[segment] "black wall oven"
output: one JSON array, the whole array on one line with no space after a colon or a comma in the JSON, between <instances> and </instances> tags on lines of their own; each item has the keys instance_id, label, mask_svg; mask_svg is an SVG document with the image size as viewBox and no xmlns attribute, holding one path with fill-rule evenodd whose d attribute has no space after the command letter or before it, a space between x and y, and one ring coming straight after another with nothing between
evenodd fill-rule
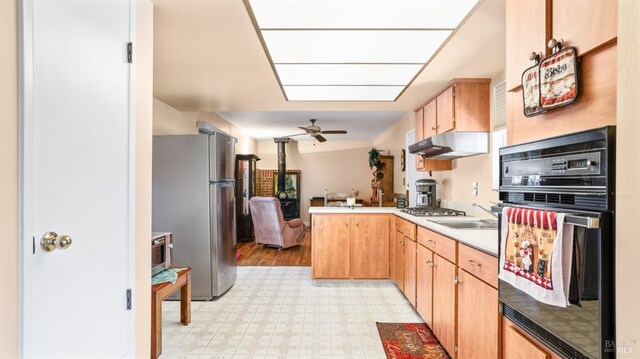
<instances>
[{"instance_id":1,"label":"black wall oven","mask_svg":"<svg viewBox=\"0 0 640 359\"><path fill-rule=\"evenodd\" d=\"M615 240L614 226L615 190L615 126L601 128L519 145L502 148L500 152L500 198L504 206L537 209L566 213L566 222L575 225L574 235L581 235L582 252L574 250L573 267L569 292L572 305L564 308L543 304L503 281L499 281L499 297L502 303L503 315L561 356L567 358L615 358L615 342L614 250Z\"/></svg>"}]
</instances>

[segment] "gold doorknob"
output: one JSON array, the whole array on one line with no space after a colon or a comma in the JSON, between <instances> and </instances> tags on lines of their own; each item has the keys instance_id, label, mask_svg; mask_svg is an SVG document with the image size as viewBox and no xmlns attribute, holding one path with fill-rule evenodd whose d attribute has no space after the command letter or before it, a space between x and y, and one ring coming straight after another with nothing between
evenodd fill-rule
<instances>
[{"instance_id":1,"label":"gold doorknob","mask_svg":"<svg viewBox=\"0 0 640 359\"><path fill-rule=\"evenodd\" d=\"M66 235L62 235L57 238L56 245L57 248L62 250L66 249L71 246L72 242L72 240L70 236Z\"/></svg>"},{"instance_id":2,"label":"gold doorknob","mask_svg":"<svg viewBox=\"0 0 640 359\"><path fill-rule=\"evenodd\" d=\"M56 240L58 236L56 232L49 231L51 232L47 232L42 236L41 241L41 248L46 252L51 252L55 250L56 248Z\"/></svg>"}]
</instances>

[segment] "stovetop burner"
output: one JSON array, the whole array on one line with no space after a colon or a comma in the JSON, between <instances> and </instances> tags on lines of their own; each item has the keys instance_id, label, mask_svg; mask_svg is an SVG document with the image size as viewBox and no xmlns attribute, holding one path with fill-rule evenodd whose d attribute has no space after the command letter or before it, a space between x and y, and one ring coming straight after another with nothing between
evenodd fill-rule
<instances>
[{"instance_id":1,"label":"stovetop burner","mask_svg":"<svg viewBox=\"0 0 640 359\"><path fill-rule=\"evenodd\" d=\"M443 216L466 216L466 212L446 208L436 207L428 207L412 207L402 209L406 213L420 217Z\"/></svg>"}]
</instances>

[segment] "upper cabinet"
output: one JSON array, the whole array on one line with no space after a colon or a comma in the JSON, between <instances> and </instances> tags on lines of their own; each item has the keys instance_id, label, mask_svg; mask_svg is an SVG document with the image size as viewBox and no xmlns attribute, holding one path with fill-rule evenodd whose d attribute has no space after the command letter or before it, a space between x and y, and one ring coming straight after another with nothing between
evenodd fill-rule
<instances>
[{"instance_id":1,"label":"upper cabinet","mask_svg":"<svg viewBox=\"0 0 640 359\"><path fill-rule=\"evenodd\" d=\"M552 4L552 38L564 40L566 46L575 46L579 57L605 45L617 38L617 0L601 0L595 1L573 0L553 0Z\"/></svg>"},{"instance_id":2,"label":"upper cabinet","mask_svg":"<svg viewBox=\"0 0 640 359\"><path fill-rule=\"evenodd\" d=\"M546 44L550 39L563 40L565 45L576 47L578 56L582 56L615 40L617 36L617 0L599 0L595 1L575 0L506 0L506 80L508 92L517 88L521 85L521 76L526 68L533 66L534 62L528 58L531 53L541 53L543 57L551 53Z\"/></svg>"},{"instance_id":3,"label":"upper cabinet","mask_svg":"<svg viewBox=\"0 0 640 359\"><path fill-rule=\"evenodd\" d=\"M479 131L490 132L490 79L454 79L433 95L421 106L415 110L416 118L416 142L434 135L452 131ZM440 160L424 159L417 155L416 168L422 171L429 171L448 170L452 169L452 160Z\"/></svg>"},{"instance_id":4,"label":"upper cabinet","mask_svg":"<svg viewBox=\"0 0 640 359\"><path fill-rule=\"evenodd\" d=\"M507 90L513 90L521 85L521 76L525 69L533 65L533 61L529 60L529 56L532 52L541 53L544 57L548 52L546 45L547 40L551 37L551 0L507 0L506 5L506 46L506 74L505 72Z\"/></svg>"},{"instance_id":5,"label":"upper cabinet","mask_svg":"<svg viewBox=\"0 0 640 359\"><path fill-rule=\"evenodd\" d=\"M617 0L506 0L506 56L507 108L507 141L509 145L528 142L603 126L616 124L617 4ZM528 118L523 115L521 76L524 70L535 63L529 59L530 52L540 53L544 56L550 54L547 44L551 38L563 41L565 46L576 47L579 60L578 98L570 105L554 109L540 115Z\"/></svg>"}]
</instances>

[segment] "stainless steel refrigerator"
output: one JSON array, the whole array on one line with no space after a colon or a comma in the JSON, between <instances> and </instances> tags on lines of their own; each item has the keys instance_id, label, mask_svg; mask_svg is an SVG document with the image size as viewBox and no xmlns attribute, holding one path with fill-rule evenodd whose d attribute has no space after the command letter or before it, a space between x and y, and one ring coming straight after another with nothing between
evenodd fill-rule
<instances>
[{"instance_id":1,"label":"stainless steel refrigerator","mask_svg":"<svg viewBox=\"0 0 640 359\"><path fill-rule=\"evenodd\" d=\"M173 249L172 256L173 267L192 267L192 299L197 300L210 300L223 294L234 284L236 277L235 249L236 245L235 187L234 172L236 139L223 133L217 132L213 134L153 136L153 215L152 230L173 233Z\"/></svg>"}]
</instances>

